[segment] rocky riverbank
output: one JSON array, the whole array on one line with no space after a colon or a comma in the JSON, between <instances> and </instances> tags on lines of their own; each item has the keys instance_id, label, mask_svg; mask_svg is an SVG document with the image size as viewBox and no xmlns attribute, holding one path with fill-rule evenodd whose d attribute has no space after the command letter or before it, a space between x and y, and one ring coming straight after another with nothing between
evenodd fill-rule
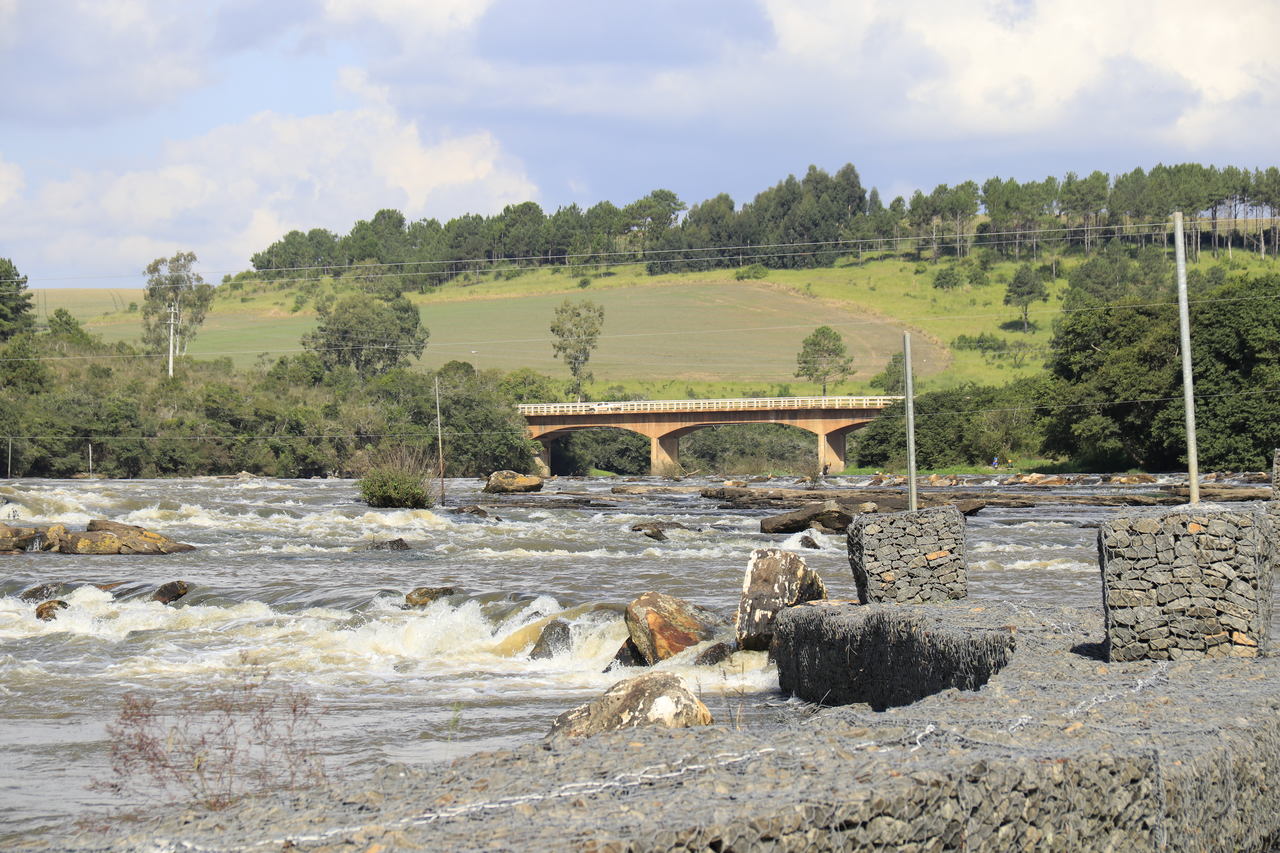
<instances>
[{"instance_id":1,"label":"rocky riverbank","mask_svg":"<svg viewBox=\"0 0 1280 853\"><path fill-rule=\"evenodd\" d=\"M693 730L632 729L574 742L546 742L464 758L443 767L388 766L360 790L335 789L300 797L261 797L217 814L173 813L110 835L81 835L33 846L85 850L300 850L481 849L563 850L784 849L996 849L1264 850L1280 829L1280 789L1269 783L1280 770L1280 659L1183 663L1105 663L1097 656L1103 629L1097 613L1057 609L1033 610L1003 605L950 605L969 620L1005 626L1017 639L1010 661L979 691L947 689L907 706L876 713L866 704L827 709L805 705L782 707L775 723L744 730L726 722Z\"/></svg>"}]
</instances>

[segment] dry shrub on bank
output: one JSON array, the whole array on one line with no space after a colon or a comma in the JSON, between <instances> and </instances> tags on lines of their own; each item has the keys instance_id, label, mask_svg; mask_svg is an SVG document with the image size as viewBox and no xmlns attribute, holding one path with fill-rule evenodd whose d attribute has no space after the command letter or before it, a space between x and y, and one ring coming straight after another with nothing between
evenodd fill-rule
<instances>
[{"instance_id":1,"label":"dry shrub on bank","mask_svg":"<svg viewBox=\"0 0 1280 853\"><path fill-rule=\"evenodd\" d=\"M225 809L247 794L269 791L296 791L319 786L327 782L322 758L315 747L320 728L310 696L296 688L274 684L267 668L245 661L233 685L210 696L194 696L164 707L153 697L125 694L115 720L108 725L112 779L95 780L92 787L126 796L158 797L163 800L184 799L211 810Z\"/></svg>"}]
</instances>

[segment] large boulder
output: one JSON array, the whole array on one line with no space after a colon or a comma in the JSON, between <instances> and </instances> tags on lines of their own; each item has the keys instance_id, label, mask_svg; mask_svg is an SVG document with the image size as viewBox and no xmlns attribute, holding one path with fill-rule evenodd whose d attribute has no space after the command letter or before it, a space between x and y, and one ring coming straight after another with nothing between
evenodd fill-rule
<instances>
[{"instance_id":1,"label":"large boulder","mask_svg":"<svg viewBox=\"0 0 1280 853\"><path fill-rule=\"evenodd\" d=\"M509 470L502 470L491 473L482 491L488 493L520 493L541 491L543 484L543 479L539 476L522 474Z\"/></svg>"},{"instance_id":2,"label":"large boulder","mask_svg":"<svg viewBox=\"0 0 1280 853\"><path fill-rule=\"evenodd\" d=\"M818 503L812 503L783 514L763 518L760 523L760 532L769 534L782 533L793 533L812 528L828 533L843 533L851 522L853 515L847 508L832 499Z\"/></svg>"},{"instance_id":3,"label":"large boulder","mask_svg":"<svg viewBox=\"0 0 1280 853\"><path fill-rule=\"evenodd\" d=\"M178 542L141 527L103 520L93 520L88 524L86 532L71 532L62 524L51 525L45 532L43 550L61 553L93 555L146 555L169 554L196 550L194 546Z\"/></svg>"},{"instance_id":4,"label":"large boulder","mask_svg":"<svg viewBox=\"0 0 1280 853\"><path fill-rule=\"evenodd\" d=\"M646 664L651 665L673 656L683 650L713 637L721 620L711 611L670 595L650 591L632 601L626 608L624 618L631 640Z\"/></svg>"},{"instance_id":5,"label":"large boulder","mask_svg":"<svg viewBox=\"0 0 1280 853\"><path fill-rule=\"evenodd\" d=\"M16 527L0 523L0 552L19 552L28 550L38 539L40 531L35 528L27 527Z\"/></svg>"},{"instance_id":6,"label":"large boulder","mask_svg":"<svg viewBox=\"0 0 1280 853\"><path fill-rule=\"evenodd\" d=\"M760 651L769 649L773 636L774 621L780 611L791 606L828 597L825 586L817 573L808 568L803 558L796 554L776 549L757 549L752 552L744 578L742 595L735 621L735 632L739 648Z\"/></svg>"},{"instance_id":7,"label":"large boulder","mask_svg":"<svg viewBox=\"0 0 1280 853\"><path fill-rule=\"evenodd\" d=\"M555 719L546 738L585 737L602 732L651 725L679 728L711 724L712 717L708 709L684 684L678 676L664 672L651 672L616 683L596 700L566 711Z\"/></svg>"}]
</instances>

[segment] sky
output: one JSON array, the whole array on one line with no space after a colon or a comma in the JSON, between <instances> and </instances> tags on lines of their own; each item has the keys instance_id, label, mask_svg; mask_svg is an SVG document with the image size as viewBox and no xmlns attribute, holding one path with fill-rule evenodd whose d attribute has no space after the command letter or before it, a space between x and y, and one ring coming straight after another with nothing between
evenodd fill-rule
<instances>
[{"instance_id":1,"label":"sky","mask_svg":"<svg viewBox=\"0 0 1280 853\"><path fill-rule=\"evenodd\" d=\"M994 176L1029 179L1186 161L1249 167L1276 165L1280 115L1280 3L1269 0L974 0L645 0L270 0L0 0L0 249L36 287L138 286L151 259L194 250L207 281L249 267L249 257L292 229L328 228L340 234L382 208L398 208L410 219L498 213L506 205L532 199L546 210L610 200L620 206L663 187L691 205L726 191L739 203L813 163L831 172L848 162L884 197Z\"/></svg>"}]
</instances>

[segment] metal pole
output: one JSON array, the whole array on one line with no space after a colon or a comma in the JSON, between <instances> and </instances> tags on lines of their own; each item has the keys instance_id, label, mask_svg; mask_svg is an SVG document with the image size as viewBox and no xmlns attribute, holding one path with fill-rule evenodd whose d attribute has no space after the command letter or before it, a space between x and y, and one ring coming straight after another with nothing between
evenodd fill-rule
<instances>
[{"instance_id":1,"label":"metal pole","mask_svg":"<svg viewBox=\"0 0 1280 853\"><path fill-rule=\"evenodd\" d=\"M1181 349L1187 446L1187 459L1189 479L1189 502L1194 504L1199 502L1198 460L1190 338L1185 255L1182 212L1177 211L1173 213L1175 238L1175 248Z\"/></svg>"},{"instance_id":2,"label":"metal pole","mask_svg":"<svg viewBox=\"0 0 1280 853\"><path fill-rule=\"evenodd\" d=\"M11 436L8 439L7 474L7 478L12 480L12 447L13 441Z\"/></svg>"},{"instance_id":3,"label":"metal pole","mask_svg":"<svg viewBox=\"0 0 1280 853\"><path fill-rule=\"evenodd\" d=\"M443 505L445 493L445 473L443 453L442 428L440 409L440 400L438 376L434 380L437 424L438 462L438 471L440 483L440 503Z\"/></svg>"},{"instance_id":4,"label":"metal pole","mask_svg":"<svg viewBox=\"0 0 1280 853\"><path fill-rule=\"evenodd\" d=\"M92 478L93 472L93 451L91 442L88 445L88 471L90 478Z\"/></svg>"},{"instance_id":5,"label":"metal pole","mask_svg":"<svg viewBox=\"0 0 1280 853\"><path fill-rule=\"evenodd\" d=\"M908 332L903 333L903 357L908 463L908 485L909 511L916 511L918 507L916 476L915 428L914 417L914 398L910 336Z\"/></svg>"},{"instance_id":6,"label":"metal pole","mask_svg":"<svg viewBox=\"0 0 1280 853\"><path fill-rule=\"evenodd\" d=\"M169 317L168 356L168 377L172 379L173 375L174 341L174 331L175 323L174 318L175 304L171 302L169 308Z\"/></svg>"}]
</instances>

